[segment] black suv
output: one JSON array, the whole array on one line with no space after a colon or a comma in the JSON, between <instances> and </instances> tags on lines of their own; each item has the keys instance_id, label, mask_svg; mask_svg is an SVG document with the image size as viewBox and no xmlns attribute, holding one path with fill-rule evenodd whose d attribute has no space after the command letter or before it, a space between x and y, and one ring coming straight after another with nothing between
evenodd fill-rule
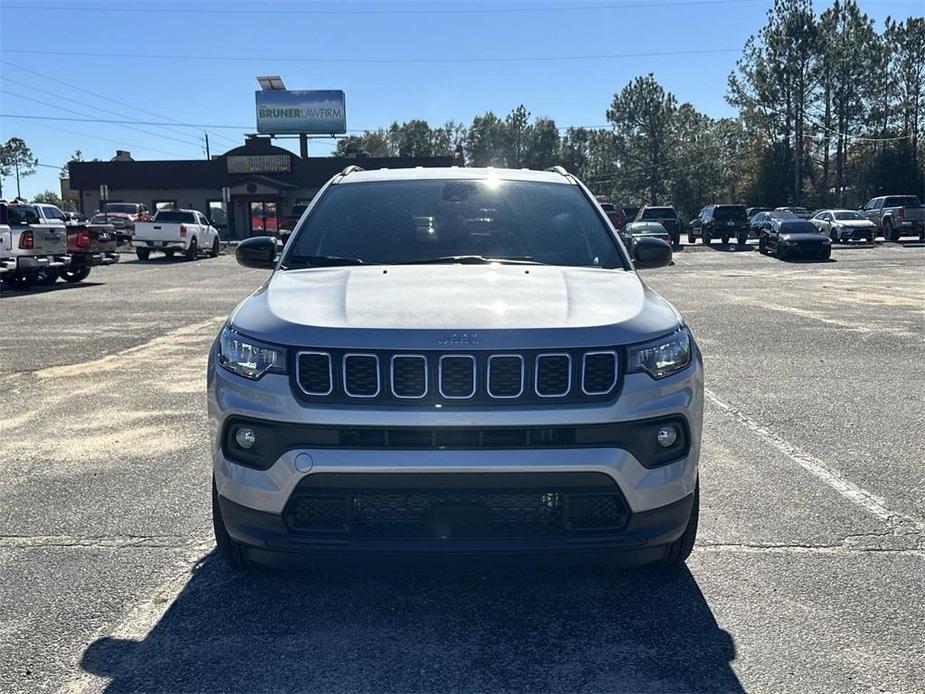
<instances>
[{"instance_id":1,"label":"black suv","mask_svg":"<svg viewBox=\"0 0 925 694\"><path fill-rule=\"evenodd\" d=\"M674 207L670 206L652 206L646 205L641 208L637 214L634 221L639 222L657 222L661 224L668 233L672 240L672 244L676 247L680 245L680 221L677 213Z\"/></svg>"},{"instance_id":2,"label":"black suv","mask_svg":"<svg viewBox=\"0 0 925 694\"><path fill-rule=\"evenodd\" d=\"M704 207L697 216L691 221L688 233L688 242L694 244L697 237L701 237L703 243L708 245L716 238L721 238L723 244L728 244L730 238L735 237L739 245L744 245L749 237L749 219L744 206L729 204L718 204Z\"/></svg>"}]
</instances>

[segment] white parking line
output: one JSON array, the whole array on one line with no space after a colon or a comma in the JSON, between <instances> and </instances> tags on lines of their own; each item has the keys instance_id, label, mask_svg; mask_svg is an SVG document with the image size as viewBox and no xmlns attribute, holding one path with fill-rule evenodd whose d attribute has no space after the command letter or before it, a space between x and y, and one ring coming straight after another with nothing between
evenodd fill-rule
<instances>
[{"instance_id":1,"label":"white parking line","mask_svg":"<svg viewBox=\"0 0 925 694\"><path fill-rule=\"evenodd\" d=\"M708 388L704 388L705 396L726 414L747 428L756 436L832 488L842 496L888 524L894 533L922 532L925 528L925 523L921 520L891 509L878 497L847 479L839 472L823 461L802 450L760 424L738 408L724 401Z\"/></svg>"}]
</instances>

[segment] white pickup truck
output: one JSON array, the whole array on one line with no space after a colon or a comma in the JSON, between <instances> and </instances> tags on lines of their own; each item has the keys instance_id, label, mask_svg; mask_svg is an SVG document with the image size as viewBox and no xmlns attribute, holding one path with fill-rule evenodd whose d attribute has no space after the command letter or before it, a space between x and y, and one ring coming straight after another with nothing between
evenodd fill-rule
<instances>
[{"instance_id":1,"label":"white pickup truck","mask_svg":"<svg viewBox=\"0 0 925 694\"><path fill-rule=\"evenodd\" d=\"M206 252L212 257L217 257L220 249L220 241L218 232L203 214L195 210L158 210L152 222L136 222L132 244L139 260L146 261L153 251L163 252L170 258L180 251L188 260L195 260L201 252Z\"/></svg>"},{"instance_id":2,"label":"white pickup truck","mask_svg":"<svg viewBox=\"0 0 925 694\"><path fill-rule=\"evenodd\" d=\"M62 223L45 224L35 206L29 205L0 203L0 278L5 286L22 287L34 284L53 285L62 270L69 266L71 259L67 252L67 240L66 229Z\"/></svg>"}]
</instances>

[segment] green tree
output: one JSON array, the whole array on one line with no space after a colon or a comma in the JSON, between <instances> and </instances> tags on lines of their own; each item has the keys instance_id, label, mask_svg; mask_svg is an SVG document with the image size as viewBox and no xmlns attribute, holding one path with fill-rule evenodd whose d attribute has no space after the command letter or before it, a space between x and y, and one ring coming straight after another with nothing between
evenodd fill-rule
<instances>
[{"instance_id":1,"label":"green tree","mask_svg":"<svg viewBox=\"0 0 925 694\"><path fill-rule=\"evenodd\" d=\"M67 163L63 165L60 172L59 177L64 178L69 177L69 162L79 162L83 161L82 151L79 149L72 154Z\"/></svg>"},{"instance_id":2,"label":"green tree","mask_svg":"<svg viewBox=\"0 0 925 694\"><path fill-rule=\"evenodd\" d=\"M506 166L507 133L505 123L493 112L489 111L474 118L466 133L466 159L468 164L472 166Z\"/></svg>"},{"instance_id":3,"label":"green tree","mask_svg":"<svg viewBox=\"0 0 925 694\"><path fill-rule=\"evenodd\" d=\"M13 136L0 148L0 167L8 177L12 172L16 177L17 197L21 197L20 179L33 174L39 161L22 139Z\"/></svg>"},{"instance_id":4,"label":"green tree","mask_svg":"<svg viewBox=\"0 0 925 694\"><path fill-rule=\"evenodd\" d=\"M51 190L47 190L37 194L33 198L34 202L54 205L63 210L70 210L74 209L74 205L72 201L64 200L55 192Z\"/></svg>"},{"instance_id":5,"label":"green tree","mask_svg":"<svg viewBox=\"0 0 925 694\"><path fill-rule=\"evenodd\" d=\"M632 191L642 196L652 204L664 201L668 190L668 177L671 158L673 120L677 110L676 97L667 91L650 75L636 78L614 96L606 115L609 121L613 124L624 172L623 183Z\"/></svg>"}]
</instances>

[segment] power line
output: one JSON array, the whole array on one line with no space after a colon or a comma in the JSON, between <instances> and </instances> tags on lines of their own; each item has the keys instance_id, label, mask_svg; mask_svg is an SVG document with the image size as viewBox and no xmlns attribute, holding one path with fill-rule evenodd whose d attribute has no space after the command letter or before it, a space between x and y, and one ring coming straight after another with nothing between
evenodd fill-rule
<instances>
[{"instance_id":1,"label":"power line","mask_svg":"<svg viewBox=\"0 0 925 694\"><path fill-rule=\"evenodd\" d=\"M179 122L168 116L144 109L135 105L114 99L106 95L84 88L78 87L62 80L30 68L26 68L6 60L0 59L1 63L27 73L35 75L46 80L109 102L136 111L168 121ZM241 143L228 137L219 135L218 137L236 146Z\"/></svg>"},{"instance_id":2,"label":"power line","mask_svg":"<svg viewBox=\"0 0 925 694\"><path fill-rule=\"evenodd\" d=\"M631 53L574 55L518 56L483 57L419 58L345 58L223 55L148 54L136 53L99 53L79 51L55 51L32 49L19 49L1 48L0 53L39 55L67 57L204 61L225 62L254 62L336 64L422 64L564 62L634 58L724 54L741 52L741 48L697 49L670 51L654 51Z\"/></svg>"},{"instance_id":3,"label":"power line","mask_svg":"<svg viewBox=\"0 0 925 694\"><path fill-rule=\"evenodd\" d=\"M154 7L105 7L33 5L3 5L5 10L89 12L154 14L198 14L249 15L360 16L417 15L457 15L585 12L649 8L717 6L761 2L765 0L696 0L684 1L671 0L663 2L636 2L601 5L576 5L545 7L515 7L511 8L479 7L441 9L431 8L425 9L369 10L333 9L241 8L176 8Z\"/></svg>"},{"instance_id":4,"label":"power line","mask_svg":"<svg viewBox=\"0 0 925 694\"><path fill-rule=\"evenodd\" d=\"M173 152L113 139L93 134L61 127L50 125L46 123L34 123L34 125L61 132L111 143L121 147L150 151L182 159L186 159L188 155ZM17 116L7 116L5 115L0 117L17 118L21 118Z\"/></svg>"},{"instance_id":5,"label":"power line","mask_svg":"<svg viewBox=\"0 0 925 694\"><path fill-rule=\"evenodd\" d=\"M168 140L189 146L201 147L201 141L167 135L153 131L138 128L128 124L121 124L118 126L144 134ZM93 113L86 113L55 104L47 102L15 92L0 88L0 92L25 100L30 101L66 112L89 117L94 117ZM56 96L55 94L8 78L0 78L3 82L11 82L44 94L48 94L52 96ZM124 117L120 114L109 112L111 114ZM71 102L76 100L69 99Z\"/></svg>"}]
</instances>

